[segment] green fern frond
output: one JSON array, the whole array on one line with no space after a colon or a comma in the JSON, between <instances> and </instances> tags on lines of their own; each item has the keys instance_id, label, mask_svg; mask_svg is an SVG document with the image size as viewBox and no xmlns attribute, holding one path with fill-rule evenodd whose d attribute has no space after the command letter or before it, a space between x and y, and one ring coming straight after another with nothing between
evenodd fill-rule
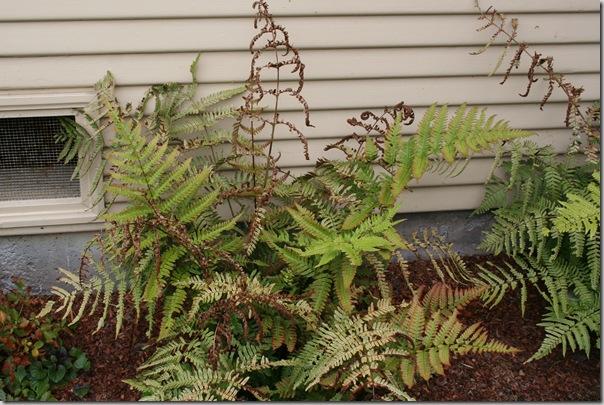
<instances>
[{"instance_id":1,"label":"green fern frond","mask_svg":"<svg viewBox=\"0 0 604 405\"><path fill-rule=\"evenodd\" d=\"M184 135L202 132L214 126L219 122L227 118L233 118L236 114L236 109L229 107L225 107L214 111L208 111L201 115L192 116L183 118L175 122L171 128L171 132L174 136L179 137Z\"/></svg>"},{"instance_id":2,"label":"green fern frond","mask_svg":"<svg viewBox=\"0 0 604 405\"><path fill-rule=\"evenodd\" d=\"M474 107L469 109L464 105L458 108L450 120L446 123L447 107L443 105L436 114L437 105L433 104L420 122L417 134L406 141L398 140L400 128L395 124L385 137L384 156L384 162L394 169L392 188L392 195L397 196L407 185L412 178L419 179L436 162L444 161L451 165L459 158L467 158L473 153L484 150L503 142L532 135L529 131L511 129L506 121L501 120L494 123L494 116L488 118L484 109L478 115L478 109Z\"/></svg>"},{"instance_id":3,"label":"green fern frond","mask_svg":"<svg viewBox=\"0 0 604 405\"><path fill-rule=\"evenodd\" d=\"M589 356L591 345L591 340L590 331L598 333L600 328L600 308L590 308L592 309L579 311L574 314L567 317L560 317L552 313L548 314L539 325L545 327L546 336L540 347L537 351L527 362L543 358L552 352L557 346L562 345L563 356L569 346L573 352L577 349L585 351Z\"/></svg>"},{"instance_id":4,"label":"green fern frond","mask_svg":"<svg viewBox=\"0 0 604 405\"><path fill-rule=\"evenodd\" d=\"M241 94L246 90L246 86L240 86L235 88L223 90L209 95L201 98L200 100L193 102L189 108L178 114L177 114L175 118L181 118L188 115L195 115L206 112L210 108L221 102L232 99L234 97Z\"/></svg>"},{"instance_id":5,"label":"green fern frond","mask_svg":"<svg viewBox=\"0 0 604 405\"><path fill-rule=\"evenodd\" d=\"M589 334L584 333L583 329L566 332L577 319L582 319L586 307L599 311L600 257L600 205L599 172L592 163L577 167L569 161L557 161L555 152L551 147L539 148L534 143L526 142L522 144L514 144L510 153L510 162L501 163L507 177L492 180L479 213L494 209L495 221L480 246L491 253L507 253L514 260L515 266L507 265L507 269L499 268L495 271L483 269L474 282L487 288L483 298L487 304L495 305L500 302L506 292L520 286L521 307L523 312L527 298L527 285L529 281L550 305L550 313L543 324L547 335L541 347L531 360L543 357L551 352L556 346L561 345L564 354L567 346L584 350L589 349ZM593 329L598 339L600 327Z\"/></svg>"},{"instance_id":6,"label":"green fern frond","mask_svg":"<svg viewBox=\"0 0 604 405\"><path fill-rule=\"evenodd\" d=\"M572 193L568 193L568 201L561 202L561 206L557 209L556 216L552 222L559 232L563 233L584 234L593 239L599 231L600 225L600 187L599 183L590 183L588 186L587 195L583 196Z\"/></svg>"}]
</instances>

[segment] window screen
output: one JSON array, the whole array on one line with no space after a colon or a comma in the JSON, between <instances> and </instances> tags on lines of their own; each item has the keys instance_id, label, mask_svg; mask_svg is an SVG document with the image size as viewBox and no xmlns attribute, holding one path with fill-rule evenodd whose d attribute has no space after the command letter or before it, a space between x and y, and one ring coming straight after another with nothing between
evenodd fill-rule
<instances>
[{"instance_id":1,"label":"window screen","mask_svg":"<svg viewBox=\"0 0 604 405\"><path fill-rule=\"evenodd\" d=\"M71 177L76 164L75 159L69 164L58 161L58 157L64 145L55 141L55 134L61 131L60 117L44 117L0 118L0 201L65 198L80 196L80 186L78 178L72 181ZM70 120L75 117L62 117Z\"/></svg>"}]
</instances>

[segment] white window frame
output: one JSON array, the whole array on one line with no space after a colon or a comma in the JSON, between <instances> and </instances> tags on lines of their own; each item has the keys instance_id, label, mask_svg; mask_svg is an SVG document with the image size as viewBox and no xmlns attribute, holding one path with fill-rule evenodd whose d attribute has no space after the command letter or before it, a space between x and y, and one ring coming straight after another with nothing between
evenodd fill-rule
<instances>
[{"instance_id":1,"label":"white window frame","mask_svg":"<svg viewBox=\"0 0 604 405\"><path fill-rule=\"evenodd\" d=\"M104 200L100 194L100 186L91 194L94 180L101 164L101 156L97 156L88 171L80 176L80 197L74 198L65 198L4 201L0 202L0 236L89 231L102 229L102 222L98 217L104 206ZM90 128L81 113L76 109L83 105L74 105L70 107L47 105L27 105L20 96L21 101L19 106L12 105L10 109L0 108L0 118L38 117L45 116L74 116L77 123L90 131ZM3 99L0 95L0 106ZM35 103L34 96L31 103ZM78 155L79 159L84 157Z\"/></svg>"}]
</instances>

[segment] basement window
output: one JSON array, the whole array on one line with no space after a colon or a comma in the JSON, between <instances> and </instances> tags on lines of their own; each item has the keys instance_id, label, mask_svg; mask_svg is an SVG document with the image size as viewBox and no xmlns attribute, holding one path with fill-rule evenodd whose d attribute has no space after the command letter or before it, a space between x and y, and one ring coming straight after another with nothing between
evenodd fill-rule
<instances>
[{"instance_id":1,"label":"basement window","mask_svg":"<svg viewBox=\"0 0 604 405\"><path fill-rule=\"evenodd\" d=\"M58 233L100 229L98 215L103 207L100 189L92 193L92 185L100 167L100 157L95 158L90 169L79 178L71 179L80 156L76 156L67 164L59 158L65 145L61 142L56 142L56 135L62 131L61 120L68 119L86 127L86 122L79 113L70 109L61 110L19 111L11 113L0 113L0 235L20 235L40 233Z\"/></svg>"},{"instance_id":2,"label":"basement window","mask_svg":"<svg viewBox=\"0 0 604 405\"><path fill-rule=\"evenodd\" d=\"M59 156L65 144L55 142L55 135L61 131L61 118L75 120L74 116L62 117L54 117L34 117L0 118L0 201L36 200L45 199L75 198L80 197L80 183L78 179L71 180L76 164L76 158L67 164L59 160Z\"/></svg>"}]
</instances>

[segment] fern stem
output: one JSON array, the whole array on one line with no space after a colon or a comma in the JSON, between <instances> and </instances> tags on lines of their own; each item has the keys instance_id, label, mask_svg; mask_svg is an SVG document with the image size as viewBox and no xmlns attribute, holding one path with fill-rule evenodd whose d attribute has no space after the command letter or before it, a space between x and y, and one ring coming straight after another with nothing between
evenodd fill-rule
<instances>
[{"instance_id":1,"label":"fern stem","mask_svg":"<svg viewBox=\"0 0 604 405\"><path fill-rule=\"evenodd\" d=\"M273 164L272 152L278 117L279 100L280 92L280 67L279 62L278 51L279 50L275 49L275 57L277 69L276 75L277 75L276 81L275 98L275 102L273 114L271 134L269 143L269 147L267 159L267 165L265 175L264 184L263 188L266 188L268 182L269 168L269 164Z\"/></svg>"},{"instance_id":2,"label":"fern stem","mask_svg":"<svg viewBox=\"0 0 604 405\"><path fill-rule=\"evenodd\" d=\"M229 198L227 198L226 201L229 207L230 212L233 218L234 217L235 217L234 209L233 208L231 202ZM217 160L217 158L214 149L213 145L210 145L210 149L212 157L215 163ZM207 127L204 128L204 129L207 136L209 136Z\"/></svg>"}]
</instances>

